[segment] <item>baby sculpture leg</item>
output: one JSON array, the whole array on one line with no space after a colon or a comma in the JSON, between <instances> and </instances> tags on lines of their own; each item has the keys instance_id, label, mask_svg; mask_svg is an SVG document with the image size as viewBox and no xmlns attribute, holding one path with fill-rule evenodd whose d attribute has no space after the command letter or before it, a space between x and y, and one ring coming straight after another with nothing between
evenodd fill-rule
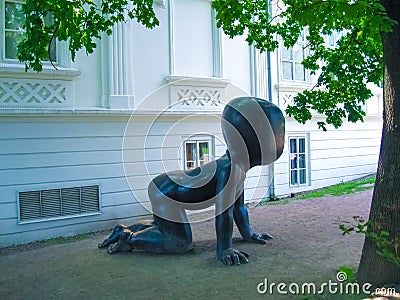
<instances>
[{"instance_id":1,"label":"baby sculpture leg","mask_svg":"<svg viewBox=\"0 0 400 300\"><path fill-rule=\"evenodd\" d=\"M98 245L98 248L105 248L114 243L118 242L119 239L121 234L124 229L128 229L132 232L138 232L150 227L154 226L154 221L152 220L143 220L136 223L129 226L128 226L121 224L117 224L108 238Z\"/></svg>"},{"instance_id":2,"label":"baby sculpture leg","mask_svg":"<svg viewBox=\"0 0 400 300\"><path fill-rule=\"evenodd\" d=\"M109 247L109 253L124 252L129 251L133 249L146 251L156 253L183 253L193 249L192 238L192 232L185 211L181 206L170 199L152 182L149 186L148 190L154 213L154 221L150 223L140 224L135 224L129 227L118 226L114 229L115 235L111 234L109 240L117 240L111 237L119 236L118 241Z\"/></svg>"}]
</instances>

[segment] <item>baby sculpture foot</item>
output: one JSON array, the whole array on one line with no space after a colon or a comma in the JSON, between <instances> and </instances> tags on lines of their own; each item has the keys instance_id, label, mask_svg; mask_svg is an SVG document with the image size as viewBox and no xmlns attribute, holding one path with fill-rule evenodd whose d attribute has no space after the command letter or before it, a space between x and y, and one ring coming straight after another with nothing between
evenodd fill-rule
<instances>
[{"instance_id":1,"label":"baby sculpture foot","mask_svg":"<svg viewBox=\"0 0 400 300\"><path fill-rule=\"evenodd\" d=\"M127 229L123 229L121 233L120 232L120 237L117 243L112 243L114 244L109 245L108 249L108 253L111 254L113 254L117 252L128 252L132 250L133 248L133 246L128 242L129 238L132 233L131 231Z\"/></svg>"},{"instance_id":2,"label":"baby sculpture foot","mask_svg":"<svg viewBox=\"0 0 400 300\"><path fill-rule=\"evenodd\" d=\"M267 240L273 239L273 236L266 232L262 233L253 233L249 240L246 241L260 244L266 244L267 242Z\"/></svg>"},{"instance_id":3,"label":"baby sculpture foot","mask_svg":"<svg viewBox=\"0 0 400 300\"><path fill-rule=\"evenodd\" d=\"M115 226L112 232L108 238L98 245L98 248L105 248L114 243L118 242L119 239L122 231L126 228L126 226L122 224L119 224Z\"/></svg>"}]
</instances>

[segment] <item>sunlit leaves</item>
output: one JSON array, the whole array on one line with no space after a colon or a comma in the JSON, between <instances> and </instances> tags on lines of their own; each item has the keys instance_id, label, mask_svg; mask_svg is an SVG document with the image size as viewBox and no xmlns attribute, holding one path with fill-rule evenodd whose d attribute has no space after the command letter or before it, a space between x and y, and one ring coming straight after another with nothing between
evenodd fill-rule
<instances>
[{"instance_id":1,"label":"sunlit leaves","mask_svg":"<svg viewBox=\"0 0 400 300\"><path fill-rule=\"evenodd\" d=\"M266 7L270 1L260 0L215 0L212 5L216 9L218 23L227 35L232 36L244 33L248 35L247 41L262 51L272 51L278 47L281 39L285 47L294 46L303 27L308 31L306 47L309 54L302 63L311 73L319 76L317 83L313 88L298 94L294 99L293 105L289 106L286 112L300 122L304 123L312 118L312 112L327 116L326 120L317 122L320 127L326 131L326 123L331 124L335 127L342 125L344 119L353 122L362 120L365 115L362 108L365 103L373 94L365 85L369 82L377 84L381 82L383 71L383 64L381 33L390 31L394 23L387 15L384 9L378 0L293 0L271 1L279 9L271 16L271 7ZM342 36L335 47L328 47L326 43L326 36L336 32L341 32Z\"/></svg>"},{"instance_id":2,"label":"sunlit leaves","mask_svg":"<svg viewBox=\"0 0 400 300\"><path fill-rule=\"evenodd\" d=\"M27 0L23 6L23 10L26 16L25 24L24 28L26 32L25 38L18 48L19 52L18 56L19 60L25 62L27 68L31 68L37 71L42 71L42 60L48 60L49 55L47 49L52 39L69 42L69 49L74 60L77 51L83 48L88 53L92 53L97 45L95 40L100 38L103 31L110 36L114 24L129 19L134 19L148 28L152 28L160 24L153 9L153 0L104 0L100 1L84 0L49 0L45 1ZM53 22L49 25L44 21L49 13L52 15Z\"/></svg>"}]
</instances>

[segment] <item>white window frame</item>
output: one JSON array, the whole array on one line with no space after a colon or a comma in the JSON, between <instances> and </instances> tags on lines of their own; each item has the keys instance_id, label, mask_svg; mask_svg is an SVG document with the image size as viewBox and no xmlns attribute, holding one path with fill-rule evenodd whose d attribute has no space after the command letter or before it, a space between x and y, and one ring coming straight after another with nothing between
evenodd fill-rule
<instances>
[{"instance_id":1,"label":"white window frame","mask_svg":"<svg viewBox=\"0 0 400 300\"><path fill-rule=\"evenodd\" d=\"M18 64L19 62L17 58L7 58L6 55L6 31L12 31L14 30L6 29L5 24L6 17L5 12L6 2L9 3L23 4L25 2L22 0L1 0L0 4L1 14L1 29L2 27L1 36L1 61L2 61L6 63L11 63ZM55 58L56 59L51 62L55 65L57 65L59 60L59 44L57 40L55 42L56 49ZM45 60L47 61L43 61L44 64L50 64L50 60ZM20 30L21 33L24 30Z\"/></svg>"},{"instance_id":2,"label":"white window frame","mask_svg":"<svg viewBox=\"0 0 400 300\"><path fill-rule=\"evenodd\" d=\"M302 47L303 49L303 59L307 56L307 52L305 48L306 46L306 32L304 29L298 40L294 46L290 48L286 48L283 44L283 42L281 43L280 54L281 79L282 81L303 84L307 84L308 80L308 73L306 69L301 63L301 61L296 60L294 56L294 51L292 50L298 47ZM290 79L284 77L283 67L284 63L290 63L292 68L292 78ZM298 65L300 64L303 69L304 73L304 80L298 80L296 77L296 65ZM292 57L291 59L283 58L283 53L284 49L286 49L292 53Z\"/></svg>"},{"instance_id":3,"label":"white window frame","mask_svg":"<svg viewBox=\"0 0 400 300\"><path fill-rule=\"evenodd\" d=\"M330 34L325 35L325 41L326 47L331 48L336 48L337 46L338 41L344 36L344 32L340 31L334 31Z\"/></svg>"},{"instance_id":4,"label":"white window frame","mask_svg":"<svg viewBox=\"0 0 400 300\"><path fill-rule=\"evenodd\" d=\"M288 168L289 186L294 187L305 186L310 184L310 167L309 144L309 137L306 133L305 135L288 135ZM299 140L304 139L304 151L300 151L299 146ZM296 140L296 147L295 152L292 152L291 145L291 140ZM300 174L301 171L304 171L304 177L305 181L301 182L302 178ZM301 156L305 157L304 158L304 165L300 166ZM294 171L296 175L296 182L293 183L292 180L293 175Z\"/></svg>"},{"instance_id":5,"label":"white window frame","mask_svg":"<svg viewBox=\"0 0 400 300\"><path fill-rule=\"evenodd\" d=\"M23 33L24 31L23 29L19 30L7 29L6 26L6 2L8 3L23 4L24 2L25 1L11 0L2 0L1 2L2 28L2 36L1 40L2 46L2 53L1 57L2 61L17 61L17 59L15 58L6 58L6 32L16 32Z\"/></svg>"},{"instance_id":6,"label":"white window frame","mask_svg":"<svg viewBox=\"0 0 400 300\"><path fill-rule=\"evenodd\" d=\"M214 144L214 140L212 136L202 135L196 135L188 138L185 138L182 144L182 156L183 168L184 170L188 170L193 169L200 166L204 163L206 163L213 160L214 158L214 153L215 149ZM202 159L199 152L201 143L207 143L209 151L207 160ZM195 155L194 159L190 160L188 160L186 146L188 144L195 144ZM189 168L188 165L189 162L193 162L194 164L193 168Z\"/></svg>"}]
</instances>

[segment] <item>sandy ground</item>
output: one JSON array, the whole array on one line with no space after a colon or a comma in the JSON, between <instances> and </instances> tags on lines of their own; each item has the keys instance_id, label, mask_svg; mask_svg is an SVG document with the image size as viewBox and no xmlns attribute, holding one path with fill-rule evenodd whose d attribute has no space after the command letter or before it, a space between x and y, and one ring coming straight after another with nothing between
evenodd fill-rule
<instances>
[{"instance_id":1,"label":"sandy ground","mask_svg":"<svg viewBox=\"0 0 400 300\"><path fill-rule=\"evenodd\" d=\"M353 216L358 215L368 217L372 190L338 197L329 196L321 199L300 200L281 205L260 206L250 210L250 218L254 231L266 231L276 237L265 245L249 244L240 241L238 231L234 233L235 240L234 247L250 253L249 264L227 267L218 262L215 257L216 240L213 219L193 224L194 251L184 255L159 255L144 253L130 253L109 255L106 251L97 248L97 244L106 237L106 233L95 234L84 240L21 251L10 251L0 254L0 299L254 299L349 299L348 295L334 296L326 289L320 296L306 295L281 295L274 289L263 294L259 293L257 287L262 291L265 287L265 279L271 288L271 283L285 283L288 287L292 282L300 285L305 282L318 284L336 282L337 268L342 265L357 268L361 253L363 237L359 235L343 236L338 228L338 219L351 221ZM358 296L353 299L363 299Z\"/></svg>"}]
</instances>

